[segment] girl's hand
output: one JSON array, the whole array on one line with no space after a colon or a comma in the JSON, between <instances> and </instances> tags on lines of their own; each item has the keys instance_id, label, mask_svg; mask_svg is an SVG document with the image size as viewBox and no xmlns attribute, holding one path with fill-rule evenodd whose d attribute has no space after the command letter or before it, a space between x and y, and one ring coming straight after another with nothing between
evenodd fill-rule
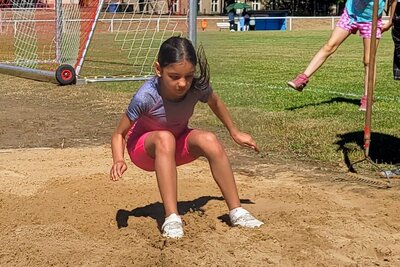
<instances>
[{"instance_id":1,"label":"girl's hand","mask_svg":"<svg viewBox=\"0 0 400 267\"><path fill-rule=\"evenodd\" d=\"M240 145L246 147L250 148L256 151L257 152L259 152L259 150L255 142L251 136L251 135L248 134L243 132L238 132L233 135L232 136L233 140Z\"/></svg>"},{"instance_id":2,"label":"girl's hand","mask_svg":"<svg viewBox=\"0 0 400 267\"><path fill-rule=\"evenodd\" d=\"M381 29L382 33L387 31L391 28L392 24L391 22L389 22L385 23L382 27L382 31Z\"/></svg>"},{"instance_id":3,"label":"girl's hand","mask_svg":"<svg viewBox=\"0 0 400 267\"><path fill-rule=\"evenodd\" d=\"M123 173L127 170L127 166L124 160L121 160L114 162L110 171L110 176L111 180L116 181L117 181L122 177Z\"/></svg>"}]
</instances>

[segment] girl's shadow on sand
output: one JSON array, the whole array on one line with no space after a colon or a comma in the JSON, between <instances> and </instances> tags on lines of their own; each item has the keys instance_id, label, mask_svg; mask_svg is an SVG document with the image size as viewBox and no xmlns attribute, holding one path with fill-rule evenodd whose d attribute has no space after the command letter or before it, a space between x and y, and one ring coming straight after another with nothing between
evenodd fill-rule
<instances>
[{"instance_id":1,"label":"girl's shadow on sand","mask_svg":"<svg viewBox=\"0 0 400 267\"><path fill-rule=\"evenodd\" d=\"M393 165L400 164L400 139L394 136L380 133L371 133L371 140L370 145L369 156L373 162L380 164L391 164ZM351 163L349 157L349 152L353 149L349 148L349 144L355 143L359 146L361 150L364 150L364 131L357 131L338 135L339 140L335 144L338 146L338 150L341 150L343 154L345 163L351 172L352 168Z\"/></svg>"},{"instance_id":2,"label":"girl's shadow on sand","mask_svg":"<svg viewBox=\"0 0 400 267\"><path fill-rule=\"evenodd\" d=\"M126 210L122 209L118 210L116 216L116 220L118 228L128 227L128 222L129 216L142 217L150 217L156 220L159 227L160 227L164 221L164 211L163 204L159 202L155 202L145 206L136 208L131 211ZM215 200L224 201L224 197L208 196L203 196L191 201L178 201L178 211L181 216L189 212L198 211L204 212L205 211L201 208L205 205L211 200ZM218 218L226 223L229 221L229 217L226 213ZM247 204L253 204L255 203L248 199L241 199L240 202Z\"/></svg>"}]
</instances>

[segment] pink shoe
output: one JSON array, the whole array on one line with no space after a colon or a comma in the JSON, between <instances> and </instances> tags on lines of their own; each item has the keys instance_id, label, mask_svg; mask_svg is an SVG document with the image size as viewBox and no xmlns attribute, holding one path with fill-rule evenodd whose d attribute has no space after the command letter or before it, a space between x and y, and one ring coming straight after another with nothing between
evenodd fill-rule
<instances>
[{"instance_id":1,"label":"pink shoe","mask_svg":"<svg viewBox=\"0 0 400 267\"><path fill-rule=\"evenodd\" d=\"M301 74L300 74L293 80L288 82L287 84L294 89L300 92L304 90L303 89L307 84L309 80L309 77L303 73Z\"/></svg>"},{"instance_id":2,"label":"pink shoe","mask_svg":"<svg viewBox=\"0 0 400 267\"><path fill-rule=\"evenodd\" d=\"M359 110L362 111L366 111L367 107L367 96L365 95L361 98L360 103Z\"/></svg>"}]
</instances>

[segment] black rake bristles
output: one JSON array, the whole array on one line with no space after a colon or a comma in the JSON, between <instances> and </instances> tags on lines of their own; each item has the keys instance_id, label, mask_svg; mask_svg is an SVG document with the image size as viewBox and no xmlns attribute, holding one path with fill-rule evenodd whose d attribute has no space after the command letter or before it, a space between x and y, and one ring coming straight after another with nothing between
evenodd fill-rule
<instances>
[{"instance_id":1,"label":"black rake bristles","mask_svg":"<svg viewBox=\"0 0 400 267\"><path fill-rule=\"evenodd\" d=\"M353 163L349 165L349 175L354 178L358 181L365 183L369 185L378 186L378 188L391 188L391 182L390 177L380 175L385 172L375 163L372 160L369 156L365 156L364 158ZM373 178L367 177L363 175L358 174L354 167L356 165L361 163L363 162L367 162L372 165L374 169L378 175L378 178ZM382 178L386 178L383 181Z\"/></svg>"}]
</instances>

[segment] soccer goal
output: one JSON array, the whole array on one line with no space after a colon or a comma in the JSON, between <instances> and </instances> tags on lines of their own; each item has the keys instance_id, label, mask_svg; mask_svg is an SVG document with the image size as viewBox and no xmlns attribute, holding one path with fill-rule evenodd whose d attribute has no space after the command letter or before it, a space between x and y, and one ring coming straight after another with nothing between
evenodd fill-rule
<instances>
[{"instance_id":1,"label":"soccer goal","mask_svg":"<svg viewBox=\"0 0 400 267\"><path fill-rule=\"evenodd\" d=\"M178 35L194 37L195 26L190 29L191 21L196 20L194 12L189 12L189 3L186 10L177 10L176 1L170 0L125 0L121 2L114 2L109 0L3 0L0 5L0 73L4 73L39 80L55 82L63 85L67 84L103 81L134 80L143 80L153 75L153 66L161 43L170 36ZM172 15L178 12L182 15Z\"/></svg>"}]
</instances>

